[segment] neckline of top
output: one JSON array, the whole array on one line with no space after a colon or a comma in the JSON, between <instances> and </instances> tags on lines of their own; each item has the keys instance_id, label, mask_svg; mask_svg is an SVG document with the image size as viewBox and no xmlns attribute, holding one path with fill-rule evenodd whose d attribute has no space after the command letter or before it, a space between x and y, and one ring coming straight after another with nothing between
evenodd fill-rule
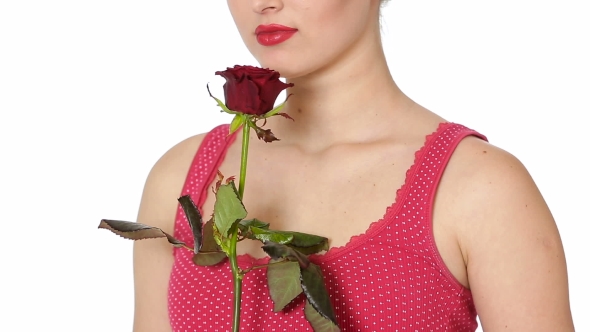
<instances>
[{"instance_id":1,"label":"neckline of top","mask_svg":"<svg viewBox=\"0 0 590 332\"><path fill-rule=\"evenodd\" d=\"M406 196L406 192L416 174L416 169L422 159L426 150L438 136L444 132L451 126L457 124L450 122L441 122L434 131L425 136L423 145L414 153L414 161L405 174L405 178L403 184L397 189L395 199L393 203L386 207L382 218L371 223L365 232L353 236L342 246L332 247L323 254L314 254L309 256L311 260L319 263L331 261L357 248L370 238L381 231L396 214L403 205L400 199ZM238 261L248 264L257 265L267 264L270 258L266 257L256 258L246 252L237 256ZM220 158L220 164L222 162L229 147L235 140L231 140L226 146L225 150ZM209 192L205 190L199 194L205 196L198 200L204 203ZM207 183L207 188L211 185Z\"/></svg>"}]
</instances>

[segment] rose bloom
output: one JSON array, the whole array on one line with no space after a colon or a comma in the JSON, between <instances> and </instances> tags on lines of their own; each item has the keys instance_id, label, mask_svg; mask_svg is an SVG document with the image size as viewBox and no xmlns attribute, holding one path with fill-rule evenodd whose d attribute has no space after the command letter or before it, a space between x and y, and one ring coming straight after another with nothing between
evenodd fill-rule
<instances>
[{"instance_id":1,"label":"rose bloom","mask_svg":"<svg viewBox=\"0 0 590 332\"><path fill-rule=\"evenodd\" d=\"M280 92L289 87L293 86L293 83L287 84L279 80L280 74L273 70L250 66L241 66L237 65L232 68L228 68L224 71L218 71L214 74L224 77L227 81L224 85L225 103L230 110L241 113L260 116L272 110L275 102Z\"/></svg>"}]
</instances>

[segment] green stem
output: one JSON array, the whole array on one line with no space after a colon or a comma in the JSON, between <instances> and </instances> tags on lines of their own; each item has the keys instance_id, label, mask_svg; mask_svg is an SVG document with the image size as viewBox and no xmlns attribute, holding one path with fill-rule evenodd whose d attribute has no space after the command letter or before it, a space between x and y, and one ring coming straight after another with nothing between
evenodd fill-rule
<instances>
[{"instance_id":1,"label":"green stem","mask_svg":"<svg viewBox=\"0 0 590 332\"><path fill-rule=\"evenodd\" d=\"M242 285L243 276L244 276L237 263L237 252L238 232L239 228L236 226L231 235L230 242L230 253L229 257L233 278L234 293L233 312L233 325L232 332L239 332ZM240 200L243 200L246 176L247 162L249 142L249 138L250 124L249 119L246 119L242 128L243 132L242 147L241 162L239 182L238 193Z\"/></svg>"},{"instance_id":2,"label":"green stem","mask_svg":"<svg viewBox=\"0 0 590 332\"><path fill-rule=\"evenodd\" d=\"M245 184L246 176L247 163L249 143L250 122L248 118L244 123L243 128L242 146L241 161L240 173L239 184L239 199L243 200Z\"/></svg>"},{"instance_id":3,"label":"green stem","mask_svg":"<svg viewBox=\"0 0 590 332\"><path fill-rule=\"evenodd\" d=\"M237 240L238 236L237 231L234 231L230 240L230 253L229 258L232 272L233 276L234 296L233 309L234 309L233 316L233 325L232 332L239 332L240 328L240 317L241 299L242 285L243 275L240 270L237 263L237 256L236 252L237 244ZM239 228L235 226L236 230Z\"/></svg>"}]
</instances>

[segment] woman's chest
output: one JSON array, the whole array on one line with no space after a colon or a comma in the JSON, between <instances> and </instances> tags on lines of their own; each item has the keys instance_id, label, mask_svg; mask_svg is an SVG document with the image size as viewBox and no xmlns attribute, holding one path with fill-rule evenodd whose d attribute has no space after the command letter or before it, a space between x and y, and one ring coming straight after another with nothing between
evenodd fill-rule
<instances>
[{"instance_id":1,"label":"woman's chest","mask_svg":"<svg viewBox=\"0 0 590 332\"><path fill-rule=\"evenodd\" d=\"M270 224L271 229L294 231L324 236L330 239L330 247L344 246L351 237L364 233L372 223L381 219L389 206L395 202L398 189L403 185L407 170L415 160L412 148L385 146L372 149L349 148L319 156L312 157L300 155L292 151L262 154L255 152L249 156L244 195L244 204L248 214L247 218L256 218ZM239 152L230 150L219 171L227 177L234 176L239 179ZM247 253L255 257L261 257L265 255L260 248L260 243L245 240L238 247L238 252L242 254ZM202 209L205 216L212 215L215 198L210 189Z\"/></svg>"}]
</instances>

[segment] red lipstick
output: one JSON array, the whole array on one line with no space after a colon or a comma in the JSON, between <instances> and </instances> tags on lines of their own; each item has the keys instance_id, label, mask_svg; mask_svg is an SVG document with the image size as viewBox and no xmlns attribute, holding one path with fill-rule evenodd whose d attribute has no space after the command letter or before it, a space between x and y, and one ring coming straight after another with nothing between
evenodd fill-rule
<instances>
[{"instance_id":1,"label":"red lipstick","mask_svg":"<svg viewBox=\"0 0 590 332\"><path fill-rule=\"evenodd\" d=\"M264 46L271 46L279 44L285 41L290 38L290 37L299 30L293 28L277 24L271 24L269 25L260 25L256 28L255 33L256 34L258 43Z\"/></svg>"}]
</instances>

